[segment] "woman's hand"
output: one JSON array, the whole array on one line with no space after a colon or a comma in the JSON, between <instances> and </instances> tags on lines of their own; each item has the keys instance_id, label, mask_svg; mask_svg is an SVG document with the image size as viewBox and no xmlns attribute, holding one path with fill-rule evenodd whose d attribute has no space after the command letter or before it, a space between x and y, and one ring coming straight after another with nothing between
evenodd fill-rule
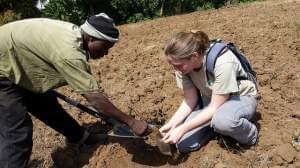
<instances>
[{"instance_id":1,"label":"woman's hand","mask_svg":"<svg viewBox=\"0 0 300 168\"><path fill-rule=\"evenodd\" d=\"M164 126L159 129L160 134L163 136L165 136L167 133L172 132L172 131L175 127L175 125L170 122L168 122L168 123L164 125Z\"/></svg>"},{"instance_id":2,"label":"woman's hand","mask_svg":"<svg viewBox=\"0 0 300 168\"><path fill-rule=\"evenodd\" d=\"M165 143L173 144L177 143L184 134L185 132L183 125L181 125L175 128L171 131L170 131L164 135L164 137L160 140L163 141Z\"/></svg>"}]
</instances>

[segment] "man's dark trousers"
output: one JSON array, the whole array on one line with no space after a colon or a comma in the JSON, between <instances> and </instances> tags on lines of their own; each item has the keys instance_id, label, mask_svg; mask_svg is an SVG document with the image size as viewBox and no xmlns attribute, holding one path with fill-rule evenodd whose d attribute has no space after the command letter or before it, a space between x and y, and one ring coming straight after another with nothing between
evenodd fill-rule
<instances>
[{"instance_id":1,"label":"man's dark trousers","mask_svg":"<svg viewBox=\"0 0 300 168\"><path fill-rule=\"evenodd\" d=\"M56 97L50 92L39 94L31 92L19 87L8 80L0 80L0 168L25 168L29 160L32 148L32 132L33 128L31 118L27 112L30 112L34 116L49 126L65 136L69 142L78 142L82 137L84 130L62 107L58 102Z\"/></svg>"}]
</instances>

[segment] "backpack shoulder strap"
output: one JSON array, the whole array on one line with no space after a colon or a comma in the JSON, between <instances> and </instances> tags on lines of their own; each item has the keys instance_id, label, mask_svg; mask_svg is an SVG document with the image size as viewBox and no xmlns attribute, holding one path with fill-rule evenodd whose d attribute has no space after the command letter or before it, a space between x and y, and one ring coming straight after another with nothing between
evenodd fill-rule
<instances>
[{"instance_id":1,"label":"backpack shoulder strap","mask_svg":"<svg viewBox=\"0 0 300 168\"><path fill-rule=\"evenodd\" d=\"M217 58L220 56L222 51L226 48L232 51L234 54L238 59L241 64L242 67L247 74L247 77L239 77L236 79L245 80L249 80L256 84L256 74L254 70L252 68L249 62L245 56L237 49L233 43L230 43L226 44L221 40L216 40L212 42L212 45L207 53L206 62L206 75L208 83L210 83L209 75L214 76L214 69Z\"/></svg>"},{"instance_id":2,"label":"backpack shoulder strap","mask_svg":"<svg viewBox=\"0 0 300 168\"><path fill-rule=\"evenodd\" d=\"M214 74L214 67L217 59L220 54L227 46L225 43L221 42L216 42L214 43L213 43L211 48L210 49L207 54L206 61L206 72L212 75Z\"/></svg>"},{"instance_id":3,"label":"backpack shoulder strap","mask_svg":"<svg viewBox=\"0 0 300 168\"><path fill-rule=\"evenodd\" d=\"M252 74L255 78L256 76L256 74L253 69L251 65L250 64L250 63L243 53L237 48L235 46L233 43L228 43L228 45L227 45L229 49L233 52L238 59L241 64L241 65L246 73L248 73L248 72Z\"/></svg>"},{"instance_id":4,"label":"backpack shoulder strap","mask_svg":"<svg viewBox=\"0 0 300 168\"><path fill-rule=\"evenodd\" d=\"M243 69L246 72L247 76L248 77L239 77L236 79L243 80L249 80L253 82L256 86L257 89L257 85L256 81L257 81L256 77L256 73L253 69L250 63L243 53L237 48L235 46L233 43L228 43L227 47L233 52L238 59Z\"/></svg>"}]
</instances>

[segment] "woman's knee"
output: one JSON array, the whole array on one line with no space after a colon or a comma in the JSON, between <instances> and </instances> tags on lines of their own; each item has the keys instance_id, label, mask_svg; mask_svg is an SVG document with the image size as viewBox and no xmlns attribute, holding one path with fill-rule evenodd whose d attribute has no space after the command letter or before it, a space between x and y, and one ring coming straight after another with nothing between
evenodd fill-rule
<instances>
[{"instance_id":1,"label":"woman's knee","mask_svg":"<svg viewBox=\"0 0 300 168\"><path fill-rule=\"evenodd\" d=\"M238 120L236 120L224 117L219 115L214 115L211 122L211 127L213 128L215 132L226 134L233 132L235 129L241 125L241 122Z\"/></svg>"},{"instance_id":2,"label":"woman's knee","mask_svg":"<svg viewBox=\"0 0 300 168\"><path fill-rule=\"evenodd\" d=\"M195 151L199 149L201 148L199 147L201 147L199 142L190 143L186 141L182 141L178 143L177 142L176 146L179 152L184 153Z\"/></svg>"},{"instance_id":3,"label":"woman's knee","mask_svg":"<svg viewBox=\"0 0 300 168\"><path fill-rule=\"evenodd\" d=\"M200 130L196 131L191 134L186 134L176 145L177 149L181 152L183 153L186 152L190 152L195 151L199 149L204 145L214 136L214 132L208 126Z\"/></svg>"}]
</instances>

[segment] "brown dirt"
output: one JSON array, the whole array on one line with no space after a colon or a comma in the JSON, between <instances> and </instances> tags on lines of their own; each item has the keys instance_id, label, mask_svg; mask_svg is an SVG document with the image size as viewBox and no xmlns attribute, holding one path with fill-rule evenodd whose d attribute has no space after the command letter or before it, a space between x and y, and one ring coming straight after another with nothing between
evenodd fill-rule
<instances>
[{"instance_id":1,"label":"brown dirt","mask_svg":"<svg viewBox=\"0 0 300 168\"><path fill-rule=\"evenodd\" d=\"M170 157L161 155L156 148L140 142L114 142L106 141L94 147L83 149L77 164L80 167L98 168L157 167L202 167L206 168L245 167L300 167L300 153L292 146L293 132L300 128L300 82L300 61L300 0L273 0L223 8L216 10L212 10L158 19L139 23L120 26L121 32L121 41L113 48L108 56L98 61L92 62L93 72L97 78L103 90L114 103L123 111L135 117L161 124L167 120L177 108L182 98L181 91L176 87L173 70L164 60L163 49L165 41L175 32L197 29L207 32L212 39L220 37L226 40L235 42L249 58L258 74L260 97L256 118L259 129L259 142L255 147L248 150L234 150L221 146L217 140L212 140L200 150L189 154ZM60 157L65 151L63 137L47 127L38 120L34 120L34 143L30 166L31 167L66 167L68 161ZM94 118L85 114L81 114L75 109L64 103L64 107L82 124L91 124L96 122ZM83 101L83 98L74 93L67 86L64 90L60 90L72 98ZM55 166L51 156L58 159Z\"/></svg>"}]
</instances>

